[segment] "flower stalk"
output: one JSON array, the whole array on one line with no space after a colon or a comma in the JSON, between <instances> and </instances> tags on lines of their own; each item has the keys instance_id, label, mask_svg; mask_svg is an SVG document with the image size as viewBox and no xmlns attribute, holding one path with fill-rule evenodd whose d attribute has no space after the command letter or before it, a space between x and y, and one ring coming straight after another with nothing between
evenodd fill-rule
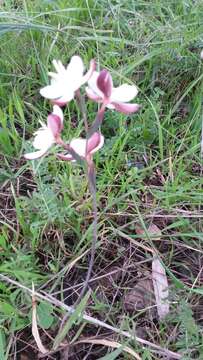
<instances>
[{"instance_id":1,"label":"flower stalk","mask_svg":"<svg viewBox=\"0 0 203 360\"><path fill-rule=\"evenodd\" d=\"M92 159L93 158L91 158L87 160L87 173L89 189L91 195L92 201L92 206L93 222L92 226L93 226L92 238L91 247L90 257L88 269L82 290L75 304L74 303L75 308L80 302L82 298L85 294L88 288L94 264L95 254L96 250L96 246L98 235L97 237L98 216L97 206L96 191L96 172L94 163Z\"/></svg>"}]
</instances>

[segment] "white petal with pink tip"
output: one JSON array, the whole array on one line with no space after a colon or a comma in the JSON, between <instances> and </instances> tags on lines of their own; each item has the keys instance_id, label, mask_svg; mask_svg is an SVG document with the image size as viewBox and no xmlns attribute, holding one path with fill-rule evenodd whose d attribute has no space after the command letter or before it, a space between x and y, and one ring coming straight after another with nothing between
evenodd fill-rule
<instances>
[{"instance_id":1,"label":"white petal with pink tip","mask_svg":"<svg viewBox=\"0 0 203 360\"><path fill-rule=\"evenodd\" d=\"M45 155L48 150L47 148L47 150L43 149L44 150L40 150L35 152L24 154L25 159L30 160L34 160L39 158Z\"/></svg>"},{"instance_id":2,"label":"white petal with pink tip","mask_svg":"<svg viewBox=\"0 0 203 360\"><path fill-rule=\"evenodd\" d=\"M86 157L86 153L91 155L98 151L103 145L104 143L104 136L101 134L97 132L98 133L94 133L88 141L86 139L80 138L72 139L69 145L80 157L84 158ZM70 160L74 162L75 162L75 159L73 159L72 155L68 154L64 155L62 154L58 154L59 158L61 158L63 160Z\"/></svg>"},{"instance_id":3,"label":"white petal with pink tip","mask_svg":"<svg viewBox=\"0 0 203 360\"><path fill-rule=\"evenodd\" d=\"M138 90L136 86L132 85L124 84L116 88L113 88L111 96L111 98L110 98L112 102L128 102L132 100L138 94Z\"/></svg>"},{"instance_id":4,"label":"white petal with pink tip","mask_svg":"<svg viewBox=\"0 0 203 360\"><path fill-rule=\"evenodd\" d=\"M47 125L40 121L41 127L34 134L34 136L33 147L38 150L34 152L25 154L24 157L29 160L31 160L39 158L46 154L47 152L56 141L56 136L60 135L60 132L63 126L63 113L59 106L55 105L54 104L53 111L48 117L47 120ZM57 126L52 126L50 125L50 121L56 121L57 120L56 124L55 125ZM59 126L58 127L58 122L59 122Z\"/></svg>"},{"instance_id":5,"label":"white petal with pink tip","mask_svg":"<svg viewBox=\"0 0 203 360\"><path fill-rule=\"evenodd\" d=\"M60 118L60 119L63 124L63 121L64 117L63 112L59 106L58 105L54 105L53 108L53 112L52 113Z\"/></svg>"}]
</instances>

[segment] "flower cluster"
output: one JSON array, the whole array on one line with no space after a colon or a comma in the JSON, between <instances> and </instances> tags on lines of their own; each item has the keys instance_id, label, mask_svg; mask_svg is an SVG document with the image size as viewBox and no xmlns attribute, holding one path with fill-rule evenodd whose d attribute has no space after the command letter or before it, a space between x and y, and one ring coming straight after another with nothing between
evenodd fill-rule
<instances>
[{"instance_id":1,"label":"flower cluster","mask_svg":"<svg viewBox=\"0 0 203 360\"><path fill-rule=\"evenodd\" d=\"M34 133L34 137L33 146L36 151L24 155L25 158L31 160L39 158L47 154L50 148L55 144L61 145L66 150L66 154L58 154L58 157L63 160L75 161L74 153L81 158L86 159L91 156L104 145L104 138L99 129L104 116L105 108L116 110L125 114L130 114L136 112L140 109L140 105L133 103L128 103L137 95L138 91L137 86L125 84L114 88L111 74L105 69L99 72L96 71L96 64L94 60L91 60L89 69L85 74L83 60L78 56L73 56L66 68L60 61L53 60L53 65L56 72L49 72L50 79L50 84L44 87L40 90L40 94L47 99L49 99L53 105L53 112L47 116L47 124L40 122L41 128ZM72 139L69 144L65 144L61 138L61 133L63 129L63 123L64 117L61 107L66 105L77 96L79 89L87 83L85 90L88 98L100 104L100 108L98 112L99 116L97 116L92 126L93 131L87 134L87 139L81 138Z\"/></svg>"}]
</instances>

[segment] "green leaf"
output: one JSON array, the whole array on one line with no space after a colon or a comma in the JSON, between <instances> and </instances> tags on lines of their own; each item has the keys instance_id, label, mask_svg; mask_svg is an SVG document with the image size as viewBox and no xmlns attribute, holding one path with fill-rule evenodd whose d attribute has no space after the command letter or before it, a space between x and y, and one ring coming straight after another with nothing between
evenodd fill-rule
<instances>
[{"instance_id":1,"label":"green leaf","mask_svg":"<svg viewBox=\"0 0 203 360\"><path fill-rule=\"evenodd\" d=\"M4 315L11 316L12 316L17 313L16 309L13 306L6 302L0 302L0 312L4 314Z\"/></svg>"},{"instance_id":2,"label":"green leaf","mask_svg":"<svg viewBox=\"0 0 203 360\"><path fill-rule=\"evenodd\" d=\"M18 316L14 316L10 326L10 331L14 332L19 330L23 329L30 324L29 319L20 317Z\"/></svg>"},{"instance_id":3,"label":"green leaf","mask_svg":"<svg viewBox=\"0 0 203 360\"><path fill-rule=\"evenodd\" d=\"M62 329L57 335L54 342L53 346L53 350L56 350L61 343L64 339L68 332L71 328L81 317L83 311L85 307L90 296L90 291L87 292L87 293L81 301L73 313L72 313Z\"/></svg>"},{"instance_id":4,"label":"green leaf","mask_svg":"<svg viewBox=\"0 0 203 360\"><path fill-rule=\"evenodd\" d=\"M51 314L53 310L53 308L51 304L45 302L41 302L37 307L37 311L38 323L40 327L44 329L48 329L52 326L54 319L54 318Z\"/></svg>"},{"instance_id":5,"label":"green leaf","mask_svg":"<svg viewBox=\"0 0 203 360\"><path fill-rule=\"evenodd\" d=\"M7 248L6 239L3 233L1 236L0 234L0 247L4 249L5 251Z\"/></svg>"},{"instance_id":6,"label":"green leaf","mask_svg":"<svg viewBox=\"0 0 203 360\"><path fill-rule=\"evenodd\" d=\"M98 359L99 360L112 360L116 359L118 355L120 355L123 349L122 346L120 347L114 351L109 354L108 354L103 357Z\"/></svg>"},{"instance_id":7,"label":"green leaf","mask_svg":"<svg viewBox=\"0 0 203 360\"><path fill-rule=\"evenodd\" d=\"M18 31L27 30L31 30L48 31L58 31L53 27L49 26L30 23L29 24L23 23L1 23L0 26L0 35L2 35L8 32L14 31L14 32Z\"/></svg>"}]
</instances>

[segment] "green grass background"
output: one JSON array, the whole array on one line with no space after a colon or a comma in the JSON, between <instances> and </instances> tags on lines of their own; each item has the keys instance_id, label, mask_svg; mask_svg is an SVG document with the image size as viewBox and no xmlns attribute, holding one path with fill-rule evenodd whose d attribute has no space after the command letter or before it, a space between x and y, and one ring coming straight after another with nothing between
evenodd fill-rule
<instances>
[{"instance_id":1,"label":"green grass background","mask_svg":"<svg viewBox=\"0 0 203 360\"><path fill-rule=\"evenodd\" d=\"M203 75L200 54L203 47L203 1L181 0L136 0L106 0L94 1L64 0L0 1L0 227L0 272L31 288L33 281L37 290L42 287L46 293L57 294L63 300L62 286L65 279L69 285L81 282L87 269L88 261L87 255L82 256L70 273L66 274L66 266L91 247L91 200L87 193L87 183L81 167L55 160L54 150L49 157L35 162L26 162L22 156L24 152L31 149L30 139L40 120L44 121L51 108L49 103L40 96L39 89L48 83L47 71L51 69L51 61L55 58L66 64L72 55L79 54L87 66L91 58L95 58L101 69L105 67L111 72L116 85L126 82L130 84L136 83L139 88L139 94L136 100L143 106L139 113L127 117L115 112L107 111L102 128L105 139L105 146L95 158L97 166L97 182L99 210L99 235L94 276L103 275L102 271L113 266L127 266L125 277L113 285L110 294L103 289L100 297L95 287L91 296L90 313L111 324L126 330L139 327L147 328L147 339L175 351L182 352L184 359L203 358L202 337L203 302L202 297L202 245L203 237L202 216L202 162L200 154L201 131L202 125ZM161 241L145 238L143 245L157 248L167 269L170 285L171 311L166 320L161 323L150 319L147 311L129 314L123 307L124 294L134 286L140 275L143 279L150 270L151 255L134 244L133 240L141 241L135 230L140 227L145 229L153 222L162 230ZM30 340L31 306L30 296L16 287L0 281L0 359L14 359L15 348L21 333L27 331ZM64 139L68 141L73 136L80 135L83 127L81 117L74 102L65 111L66 117ZM59 311L40 303L42 315L39 324L53 335L59 321ZM157 359L158 355L141 347L136 343L130 343L143 359ZM88 103L89 121L93 120L96 109L95 103ZM93 358L98 359L111 350L100 348ZM95 334L93 327L89 326L87 334ZM76 331L74 327L68 338L73 338ZM132 241L125 240L126 234ZM117 291L117 301L113 296ZM119 337L121 343L127 341ZM200 289L195 293L193 287Z\"/></svg>"}]
</instances>

